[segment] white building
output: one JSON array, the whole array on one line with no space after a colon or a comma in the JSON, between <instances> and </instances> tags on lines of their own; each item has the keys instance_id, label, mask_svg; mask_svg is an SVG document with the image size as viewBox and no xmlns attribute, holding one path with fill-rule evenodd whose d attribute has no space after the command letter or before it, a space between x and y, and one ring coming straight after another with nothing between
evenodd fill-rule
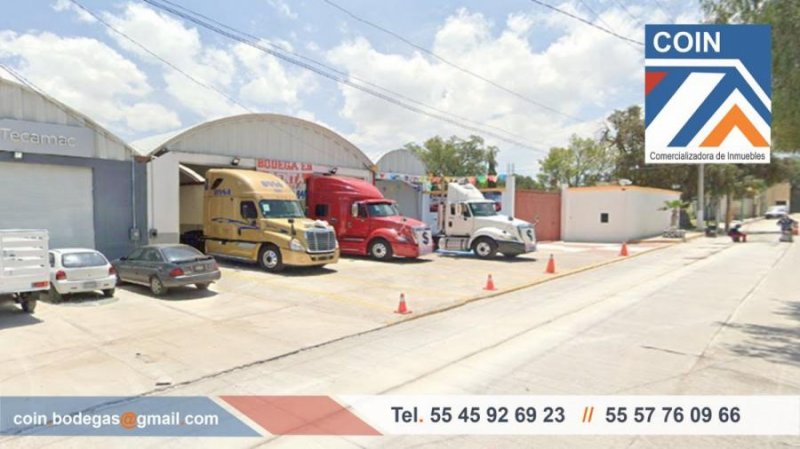
<instances>
[{"instance_id":1,"label":"white building","mask_svg":"<svg viewBox=\"0 0 800 449\"><path fill-rule=\"evenodd\" d=\"M616 243L633 241L660 235L670 227L671 211L663 210L665 201L679 200L681 193L676 191L645 187L609 185L592 187L575 187L562 190L561 224L562 228L562 237L563 241L588 242L601 242Z\"/></svg>"},{"instance_id":2,"label":"white building","mask_svg":"<svg viewBox=\"0 0 800 449\"><path fill-rule=\"evenodd\" d=\"M205 172L211 168L238 168L264 171L278 175L294 187L301 201L305 199L305 177L312 173L325 173L335 168L338 174L360 178L372 182L375 168L370 160L361 150L332 130L298 118L274 114L246 114L207 122L187 129L138 141L132 145L151 159L148 169L148 191L149 201L148 222L150 242L178 242L182 233L202 229L202 207Z\"/></svg>"}]
</instances>

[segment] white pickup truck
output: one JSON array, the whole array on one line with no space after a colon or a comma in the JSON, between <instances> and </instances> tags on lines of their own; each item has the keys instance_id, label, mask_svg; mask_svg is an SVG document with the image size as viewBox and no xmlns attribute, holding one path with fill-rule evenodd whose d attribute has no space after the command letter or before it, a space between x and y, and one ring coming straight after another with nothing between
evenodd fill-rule
<instances>
[{"instance_id":1,"label":"white pickup truck","mask_svg":"<svg viewBox=\"0 0 800 449\"><path fill-rule=\"evenodd\" d=\"M40 292L49 290L49 277L48 232L44 230L0 230L0 298L13 300L19 304L25 312L30 313L34 312Z\"/></svg>"}]
</instances>

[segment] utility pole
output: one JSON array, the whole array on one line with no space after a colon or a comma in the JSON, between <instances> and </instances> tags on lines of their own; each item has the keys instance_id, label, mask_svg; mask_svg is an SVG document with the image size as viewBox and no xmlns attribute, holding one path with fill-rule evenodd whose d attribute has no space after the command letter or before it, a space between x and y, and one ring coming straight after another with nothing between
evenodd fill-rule
<instances>
[{"instance_id":1,"label":"utility pole","mask_svg":"<svg viewBox=\"0 0 800 449\"><path fill-rule=\"evenodd\" d=\"M704 203L704 199L705 194L704 189L704 164L700 163L698 167L698 200L697 221L697 228L703 232L705 231Z\"/></svg>"}]
</instances>

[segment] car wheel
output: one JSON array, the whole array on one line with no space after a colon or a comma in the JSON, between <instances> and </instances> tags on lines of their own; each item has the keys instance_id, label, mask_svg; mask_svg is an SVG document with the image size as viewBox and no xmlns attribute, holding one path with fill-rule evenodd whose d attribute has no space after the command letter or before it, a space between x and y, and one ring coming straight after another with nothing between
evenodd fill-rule
<instances>
[{"instance_id":1,"label":"car wheel","mask_svg":"<svg viewBox=\"0 0 800 449\"><path fill-rule=\"evenodd\" d=\"M482 259L488 259L494 257L497 251L497 244L491 239L483 237L476 240L473 244L473 250L478 257Z\"/></svg>"},{"instance_id":2,"label":"car wheel","mask_svg":"<svg viewBox=\"0 0 800 449\"><path fill-rule=\"evenodd\" d=\"M276 273L283 270L284 266L280 249L276 246L272 244L263 245L259 253L259 265L264 270L271 273Z\"/></svg>"},{"instance_id":3,"label":"car wheel","mask_svg":"<svg viewBox=\"0 0 800 449\"><path fill-rule=\"evenodd\" d=\"M209 289L210 283L197 283L199 284L195 284L195 285L198 290L205 291Z\"/></svg>"},{"instance_id":4,"label":"car wheel","mask_svg":"<svg viewBox=\"0 0 800 449\"><path fill-rule=\"evenodd\" d=\"M51 303L56 304L60 303L64 300L63 295L58 292L55 288L56 287L51 286L49 291L48 294L48 298Z\"/></svg>"},{"instance_id":5,"label":"car wheel","mask_svg":"<svg viewBox=\"0 0 800 449\"><path fill-rule=\"evenodd\" d=\"M158 297L163 296L167 293L168 289L164 286L162 281L157 276L153 276L150 280L150 289L153 295Z\"/></svg>"},{"instance_id":6,"label":"car wheel","mask_svg":"<svg viewBox=\"0 0 800 449\"><path fill-rule=\"evenodd\" d=\"M517 257L519 255L517 254L512 253L510 254L503 254L503 257L507 259L513 259Z\"/></svg>"},{"instance_id":7,"label":"car wheel","mask_svg":"<svg viewBox=\"0 0 800 449\"><path fill-rule=\"evenodd\" d=\"M115 293L115 289L113 288L109 289L106 289L101 292L103 292L103 296L107 298L111 298L113 297Z\"/></svg>"},{"instance_id":8,"label":"car wheel","mask_svg":"<svg viewBox=\"0 0 800 449\"><path fill-rule=\"evenodd\" d=\"M30 314L34 313L35 310L37 305L37 300L32 298L26 298L22 300L20 304L23 311Z\"/></svg>"},{"instance_id":9,"label":"car wheel","mask_svg":"<svg viewBox=\"0 0 800 449\"><path fill-rule=\"evenodd\" d=\"M373 258L381 261L390 260L393 256L393 251L390 243L384 239L379 238L372 241L369 246L368 251L369 255Z\"/></svg>"}]
</instances>

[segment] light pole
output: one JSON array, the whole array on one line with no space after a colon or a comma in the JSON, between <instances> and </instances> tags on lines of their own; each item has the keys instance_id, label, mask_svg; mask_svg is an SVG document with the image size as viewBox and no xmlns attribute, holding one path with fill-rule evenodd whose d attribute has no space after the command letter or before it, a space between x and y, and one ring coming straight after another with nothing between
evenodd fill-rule
<instances>
[{"instance_id":1,"label":"light pole","mask_svg":"<svg viewBox=\"0 0 800 449\"><path fill-rule=\"evenodd\" d=\"M698 169L698 200L697 221L697 227L701 230L705 230L704 203L704 164L700 163Z\"/></svg>"}]
</instances>

